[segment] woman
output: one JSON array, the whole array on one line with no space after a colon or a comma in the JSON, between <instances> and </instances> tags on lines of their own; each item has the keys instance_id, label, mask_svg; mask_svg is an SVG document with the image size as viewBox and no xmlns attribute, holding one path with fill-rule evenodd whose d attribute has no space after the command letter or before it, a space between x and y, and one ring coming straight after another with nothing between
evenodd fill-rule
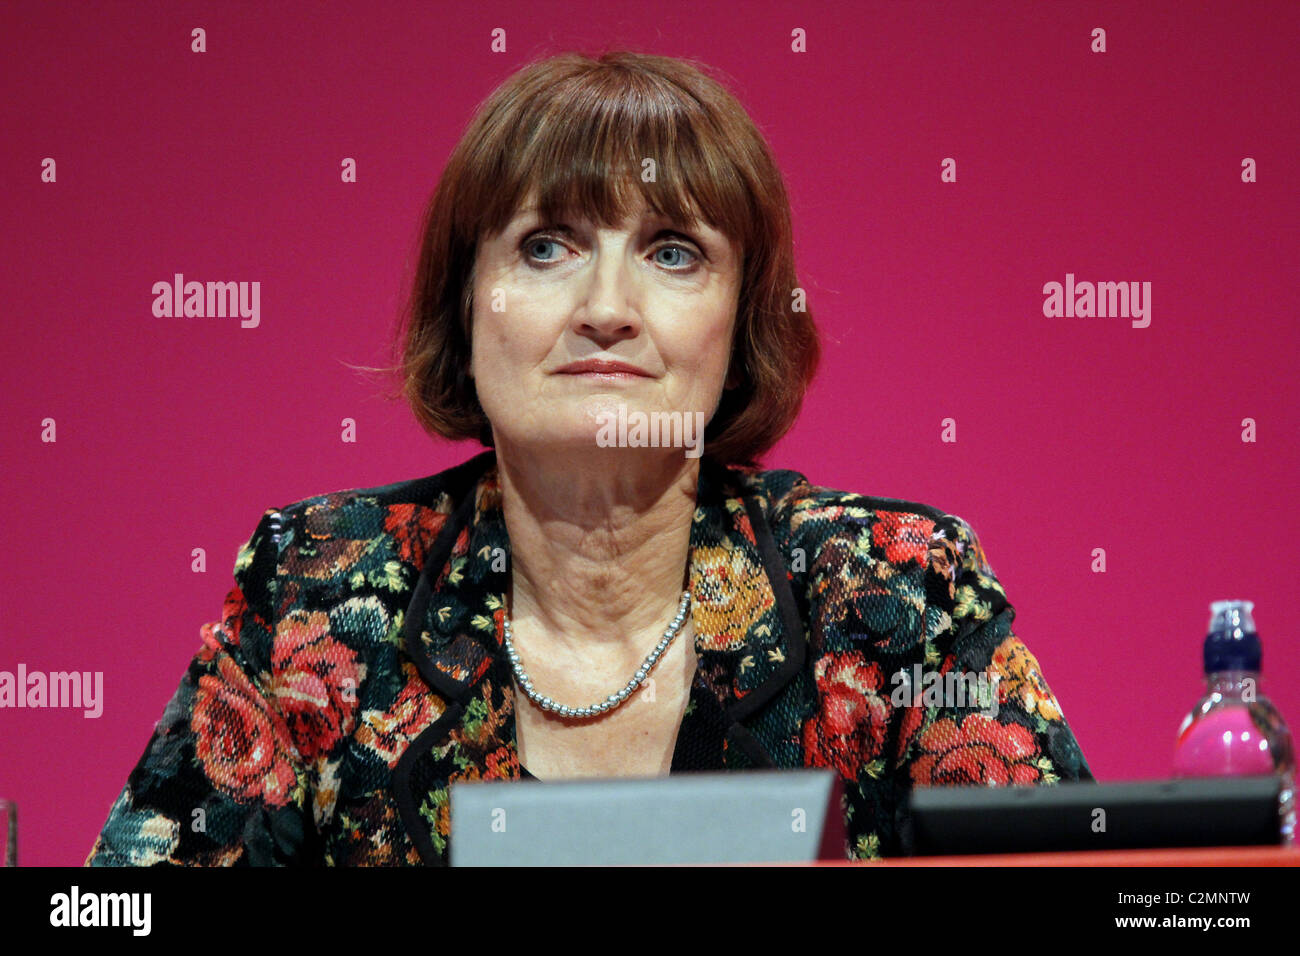
<instances>
[{"instance_id":1,"label":"woman","mask_svg":"<svg viewBox=\"0 0 1300 956\"><path fill-rule=\"evenodd\" d=\"M517 73L484 104L451 157L428 209L418 273L401 341L405 394L429 432L492 446L460 466L420 480L324 495L268 511L235 563L236 584L111 813L88 864L231 863L438 864L448 857L448 789L460 780L654 775L708 769L830 767L844 778L850 858L874 858L904 850L905 795L914 785L1049 783L1092 776L1033 657L1010 629L1014 614L968 524L930 506L814 487L796 471L759 471L756 462L791 426L818 360L817 336L794 275L788 199L767 145L737 101L689 62L623 53L551 58ZM994 691L969 700L935 678L957 671Z\"/></svg>"}]
</instances>

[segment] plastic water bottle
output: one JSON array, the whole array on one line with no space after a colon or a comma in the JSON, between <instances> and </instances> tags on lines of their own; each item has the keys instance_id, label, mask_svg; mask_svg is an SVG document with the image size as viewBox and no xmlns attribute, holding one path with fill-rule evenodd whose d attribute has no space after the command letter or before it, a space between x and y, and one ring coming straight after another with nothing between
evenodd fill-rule
<instances>
[{"instance_id":1,"label":"plastic water bottle","mask_svg":"<svg viewBox=\"0 0 1300 956\"><path fill-rule=\"evenodd\" d=\"M1278 710L1259 690L1261 647L1252 616L1253 601L1227 600L1211 603L1211 617L1203 651L1206 692L1181 723L1175 750L1174 775L1180 777L1233 776L1278 774L1282 782L1279 811L1282 843L1294 846L1296 817L1295 800L1295 762L1292 738Z\"/></svg>"}]
</instances>

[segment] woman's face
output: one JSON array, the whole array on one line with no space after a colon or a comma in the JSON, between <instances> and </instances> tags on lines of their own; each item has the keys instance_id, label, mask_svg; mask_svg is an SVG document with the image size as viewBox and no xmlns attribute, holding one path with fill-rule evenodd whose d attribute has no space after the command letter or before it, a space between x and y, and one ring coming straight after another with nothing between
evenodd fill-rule
<instances>
[{"instance_id":1,"label":"woman's face","mask_svg":"<svg viewBox=\"0 0 1300 956\"><path fill-rule=\"evenodd\" d=\"M680 412L707 423L717 408L726 379L740 286L741 251L722 234L702 224L673 224L643 206L617 229L600 229L581 215L543 223L527 199L503 231L478 243L474 288L471 369L480 403L492 424L499 448L502 435L515 445L596 448L602 417L625 405L627 413ZM581 371L568 368L584 359L622 363L641 374Z\"/></svg>"}]
</instances>

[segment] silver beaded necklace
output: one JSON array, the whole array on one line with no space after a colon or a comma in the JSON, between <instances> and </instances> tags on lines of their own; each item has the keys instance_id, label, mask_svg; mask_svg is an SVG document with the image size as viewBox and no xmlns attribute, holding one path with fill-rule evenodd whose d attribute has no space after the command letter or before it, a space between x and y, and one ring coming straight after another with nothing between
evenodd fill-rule
<instances>
[{"instance_id":1,"label":"silver beaded necklace","mask_svg":"<svg viewBox=\"0 0 1300 956\"><path fill-rule=\"evenodd\" d=\"M510 619L508 611L503 618L504 645L517 682L527 696L543 710L556 712L562 716L584 718L598 715L614 709L620 705L646 680L654 666L678 634L687 615L691 598L690 590L685 590L682 595L677 614L660 640L628 682L618 693L609 695L605 700L593 705L575 708L555 702L548 696L538 694L523 667L519 656L513 645Z\"/></svg>"}]
</instances>

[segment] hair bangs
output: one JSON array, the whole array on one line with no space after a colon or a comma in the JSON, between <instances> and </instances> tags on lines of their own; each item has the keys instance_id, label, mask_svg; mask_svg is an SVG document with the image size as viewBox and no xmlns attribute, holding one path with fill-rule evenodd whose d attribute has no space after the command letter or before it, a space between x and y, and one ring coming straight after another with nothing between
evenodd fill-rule
<instances>
[{"instance_id":1,"label":"hair bangs","mask_svg":"<svg viewBox=\"0 0 1300 956\"><path fill-rule=\"evenodd\" d=\"M477 168L492 172L493 181L463 194L489 197L473 211L466 209L470 235L498 234L525 205L535 206L542 219L553 222L578 213L605 227L614 228L634 215L641 203L656 214L683 225L702 222L747 248L756 213L742 178L717 125L694 97L673 83L622 70L610 70L598 77L575 77L512 103L510 114L493 120L512 134L498 138L496 154Z\"/></svg>"}]
</instances>

